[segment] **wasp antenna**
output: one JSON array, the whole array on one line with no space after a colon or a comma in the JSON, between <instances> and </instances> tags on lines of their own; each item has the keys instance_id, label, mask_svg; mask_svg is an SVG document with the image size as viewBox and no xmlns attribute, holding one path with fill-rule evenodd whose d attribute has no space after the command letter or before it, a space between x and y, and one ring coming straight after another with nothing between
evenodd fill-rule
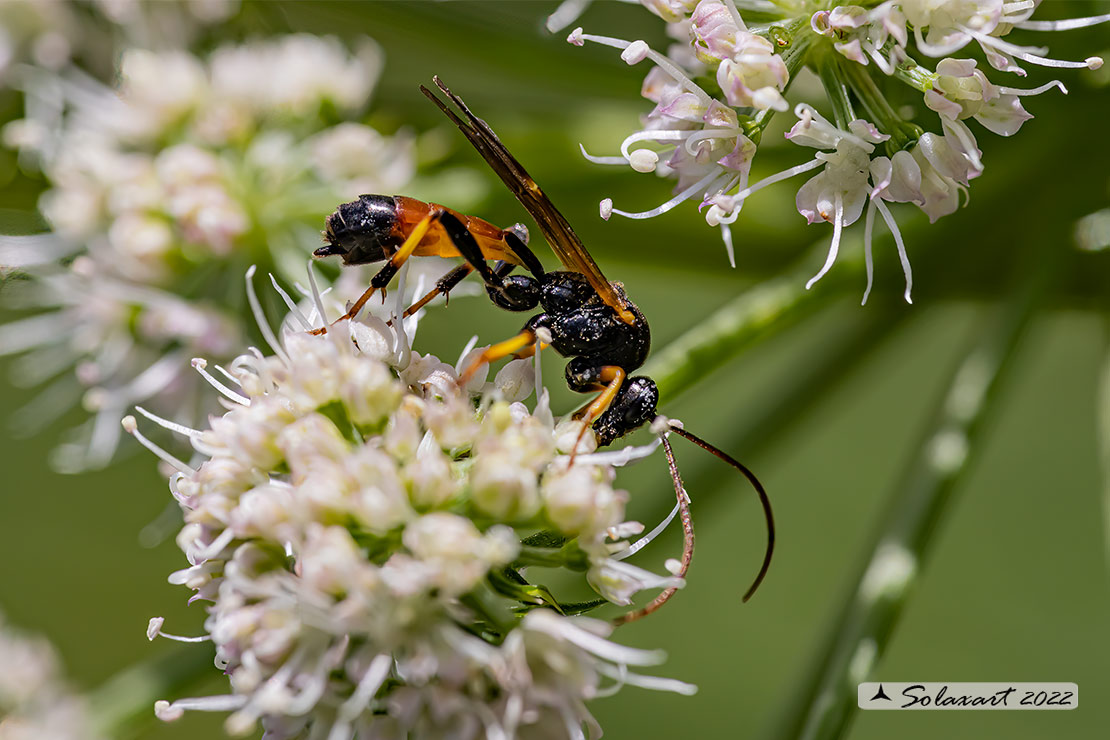
<instances>
[{"instance_id":1,"label":"wasp antenna","mask_svg":"<svg viewBox=\"0 0 1110 740\"><path fill-rule=\"evenodd\" d=\"M766 551L762 565L753 583L743 597L742 601L747 602L761 584L768 571L773 554L775 539L775 530L773 514L771 504L764 488L756 476L744 465L720 449L683 428L671 425L670 430L699 446L738 470L746 477L757 493L764 511L768 537Z\"/></svg>"},{"instance_id":2,"label":"wasp antenna","mask_svg":"<svg viewBox=\"0 0 1110 740\"><path fill-rule=\"evenodd\" d=\"M669 469L674 485L683 531L683 551L679 568L673 574L679 578L685 578L691 564L694 550L694 533L688 498L669 442L663 435L661 439L665 452ZM623 615L613 620L615 626L635 621L652 613L664 605L678 590L678 586L670 586L643 608Z\"/></svg>"}]
</instances>

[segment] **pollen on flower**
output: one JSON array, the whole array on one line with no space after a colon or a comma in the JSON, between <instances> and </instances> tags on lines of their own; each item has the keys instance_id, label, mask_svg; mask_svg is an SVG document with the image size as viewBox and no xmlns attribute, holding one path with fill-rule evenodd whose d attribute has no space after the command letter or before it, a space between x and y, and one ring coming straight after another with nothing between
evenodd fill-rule
<instances>
[{"instance_id":1,"label":"pollen on flower","mask_svg":"<svg viewBox=\"0 0 1110 740\"><path fill-rule=\"evenodd\" d=\"M183 638L164 633L161 618L151 619L147 637L213 641L218 663L230 677L230 694L158 703L156 714L169 721L189 710L228 711L227 731L248 734L261 721L269 738L300 738L305 731L335 740L348 740L366 733L439 734L461 726L483 726L489 736L581 737L581 726L596 724L584 704L609 682L692 694L693 687L682 682L640 675L629 669L660 662L660 652L629 649L608 640L609 624L564 613L560 595L526 580L531 563L583 572L605 602L626 605L642 589L677 589L684 581L674 572L655 574L613 556L632 552L622 538L643 532L643 525L623 519L627 493L613 488L614 463L593 453L593 435L581 436L582 421L555 422L544 404L533 413L521 400L524 360L468 391L459 388L457 371L434 357L413 352L380 354L361 348L412 342L408 334L383 322L369 320L339 323L321 337L303 333L286 320L271 357L253 351L234 359L220 377L205 375L217 392L243 399L205 429L192 430L143 414L185 436L203 461L174 475L170 485L186 521L177 539L189 565L170 577L209 604L204 636ZM581 438L578 463L568 467L567 452ZM626 451L628 460L651 453L651 446ZM127 417L130 431L143 441L133 417Z\"/></svg>"}]
</instances>

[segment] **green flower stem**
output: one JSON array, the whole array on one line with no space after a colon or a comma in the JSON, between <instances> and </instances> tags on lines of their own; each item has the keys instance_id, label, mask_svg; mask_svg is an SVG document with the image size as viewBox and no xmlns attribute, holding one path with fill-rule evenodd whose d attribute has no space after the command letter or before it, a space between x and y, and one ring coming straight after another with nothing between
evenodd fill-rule
<instances>
[{"instance_id":1,"label":"green flower stem","mask_svg":"<svg viewBox=\"0 0 1110 740\"><path fill-rule=\"evenodd\" d=\"M171 649L162 651L159 655L126 668L114 676L87 696L94 732L98 735L119 740L141 736L143 728L155 721L153 708L156 701L175 699L208 680L220 675L214 664L211 644L175 644Z\"/></svg>"},{"instance_id":2,"label":"green flower stem","mask_svg":"<svg viewBox=\"0 0 1110 740\"><path fill-rule=\"evenodd\" d=\"M820 740L843 737L856 709L858 683L868 680L883 654L930 554L941 520L978 449L977 443L984 421L999 395L1000 382L1031 314L1044 271L1033 270L1037 283L1006 307L986 327L979 341L958 365L937 416L924 437L918 453L894 492L888 512L879 525L866 559L824 645L799 702L789 707L778 737L791 739Z\"/></svg>"},{"instance_id":3,"label":"green flower stem","mask_svg":"<svg viewBox=\"0 0 1110 740\"><path fill-rule=\"evenodd\" d=\"M838 128L847 132L849 123L859 117L854 110L849 92L849 87L841 72L834 52L827 51L823 58L815 61L814 65L833 110L835 122Z\"/></svg>"},{"instance_id":4,"label":"green flower stem","mask_svg":"<svg viewBox=\"0 0 1110 740\"><path fill-rule=\"evenodd\" d=\"M840 294L836 288L855 279L860 270L850 268L855 262L846 261L826 277L811 292L805 289L806 280L813 274L812 259L801 259L802 268L790 270L775 278L761 283L731 301L657 353L644 367L644 372L655 380L663 405L747 348L794 325L811 312L835 300ZM828 242L820 241L813 250L824 254Z\"/></svg>"},{"instance_id":5,"label":"green flower stem","mask_svg":"<svg viewBox=\"0 0 1110 740\"><path fill-rule=\"evenodd\" d=\"M785 25L774 24L762 30L754 31L757 35L761 35L774 45L777 53L781 56L787 69L787 82L782 92L786 93L807 62L808 52L816 37L810 28L808 18L793 19ZM763 133L776 113L774 109L768 108L757 112L752 119L744 123L745 133L752 141L758 144Z\"/></svg>"},{"instance_id":6,"label":"green flower stem","mask_svg":"<svg viewBox=\"0 0 1110 740\"><path fill-rule=\"evenodd\" d=\"M937 76L936 74L912 59L907 59L895 66L894 77L915 89L923 93L932 89Z\"/></svg>"},{"instance_id":7,"label":"green flower stem","mask_svg":"<svg viewBox=\"0 0 1110 740\"><path fill-rule=\"evenodd\" d=\"M745 460L770 447L797 424L807 419L809 410L870 356L899 326L913 314L913 308L898 301L859 310L850 329L827 336L798 362L792 363L783 376L776 377L774 385L766 390L753 405L737 411L737 426L732 434L716 443ZM696 516L705 517L710 507L736 502L733 496L716 494L735 493L734 487L717 486L697 494ZM653 504L653 515L647 515L648 520L662 519L673 505L670 500L662 498Z\"/></svg>"},{"instance_id":8,"label":"green flower stem","mask_svg":"<svg viewBox=\"0 0 1110 740\"><path fill-rule=\"evenodd\" d=\"M893 108L879 89L871 75L864 66L850 60L842 59L837 61L840 73L860 101L871 121L891 137L886 147L889 154L911 148L918 140L924 132L920 127L903 119Z\"/></svg>"},{"instance_id":9,"label":"green flower stem","mask_svg":"<svg viewBox=\"0 0 1110 740\"><path fill-rule=\"evenodd\" d=\"M1105 356L1098 385L1096 414L1097 424L1097 435L1102 473L1103 533L1106 562L1110 567L1110 321L1106 321L1104 328L1105 337L1104 344Z\"/></svg>"}]
</instances>

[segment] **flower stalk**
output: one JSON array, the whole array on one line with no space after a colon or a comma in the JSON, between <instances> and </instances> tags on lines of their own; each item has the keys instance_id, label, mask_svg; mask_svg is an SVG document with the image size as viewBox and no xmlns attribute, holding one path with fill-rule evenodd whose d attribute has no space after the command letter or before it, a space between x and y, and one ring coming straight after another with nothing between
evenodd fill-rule
<instances>
[{"instance_id":1,"label":"flower stalk","mask_svg":"<svg viewBox=\"0 0 1110 740\"><path fill-rule=\"evenodd\" d=\"M941 404L900 484L893 491L887 513L879 523L864 562L830 632L819 651L814 667L806 674L812 676L785 715L776 737L827 740L842 737L855 713L857 685L872 678L931 554L939 527L980 448L977 443L984 424L999 398L1002 382L1041 293L1043 273L1033 270L1034 277L1022 292L987 321L976 343L957 366Z\"/></svg>"}]
</instances>

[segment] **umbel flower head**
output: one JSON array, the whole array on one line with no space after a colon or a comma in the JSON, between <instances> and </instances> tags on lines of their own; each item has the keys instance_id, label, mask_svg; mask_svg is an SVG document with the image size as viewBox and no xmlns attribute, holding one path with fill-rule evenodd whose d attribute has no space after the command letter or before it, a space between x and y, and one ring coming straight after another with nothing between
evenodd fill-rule
<instances>
[{"instance_id":1,"label":"umbel flower head","mask_svg":"<svg viewBox=\"0 0 1110 740\"><path fill-rule=\"evenodd\" d=\"M201 431L166 424L189 437L202 462L195 467L179 462L140 435L131 416L124 426L177 469L170 486L186 522L177 539L191 565L170 577L209 603L205 630L232 685L229 695L159 703L156 713L169 721L187 710L231 711L226 727L234 734L248 733L260 720L268 738L437 737L597 737L596 724L583 703L627 684L688 694L695 688L677 681L640 675L629 668L660 663L662 653L624 647L608 640L612 624L578 615L606 601L625 605L641 589L676 588L681 578L655 574L622 561L655 534L631 546L623 539L644 529L623 519L627 493L612 488L613 460L645 455L658 445L594 454L587 436L572 467L569 453L578 440L581 422L554 423L542 391L534 413L518 401L534 388L530 360L515 360L490 383L478 376L460 390L456 368L411 349L407 328L372 317L339 323L322 337L304 333L325 311L320 302L312 317L294 311L268 357L253 349L210 378L231 408ZM603 598L573 603L529 579L528 565L580 572ZM160 634L162 621L154 619L148 635Z\"/></svg>"},{"instance_id":2,"label":"umbel flower head","mask_svg":"<svg viewBox=\"0 0 1110 740\"><path fill-rule=\"evenodd\" d=\"M730 229L748 198L766 186L807 172L812 175L797 191L797 211L811 223L830 223L834 230L826 263L807 285L807 289L830 269L838 254L843 230L863 217L867 283L864 302L871 288L873 227L876 213L891 231L906 278L905 298L909 302L912 282L910 264L889 203L913 203L933 221L956 210L972 179L983 173L983 158L969 120L997 135L1013 136L1030 116L1020 98L1066 88L1057 80L1028 90L994 83L974 59L951 56L976 45L994 71L1026 76L1022 64L1062 68L1098 68L1103 62L1098 56L1075 62L1048 58L1046 49L1019 45L1005 38L1015 29L1035 31L1069 30L1110 20L1110 15L1056 22L1030 21L1040 0L889 0L847 5L809 0L642 0L645 6L668 23L667 34L676 41L665 56L640 39L631 41L573 31L567 40L579 46L588 41L620 49L622 60L631 65L647 60L653 64L643 83L642 94L655 105L639 129L622 141L619 157L586 157L599 163L624 165L677 180L674 198L643 213L619 210L608 198L601 203L601 217L651 218L695 198L709 225L720 226L730 261L735 264ZM803 100L792 107L797 121L785 137L793 143L818 150L809 161L749 184L752 162L772 117L792 109L787 99L791 85L805 69L819 77L831 121ZM899 83L914 89L931 115L912 120L886 98L883 88ZM570 7L560 7L557 25L568 22Z\"/></svg>"},{"instance_id":3,"label":"umbel flower head","mask_svg":"<svg viewBox=\"0 0 1110 740\"><path fill-rule=\"evenodd\" d=\"M43 638L26 634L6 623L4 616L0 613L0 688L0 740L97 740L99 734L94 731L85 703L66 683L58 657L52 645Z\"/></svg>"},{"instance_id":4,"label":"umbel flower head","mask_svg":"<svg viewBox=\"0 0 1110 740\"><path fill-rule=\"evenodd\" d=\"M104 465L116 450L120 419L130 405L151 399L160 412L189 423L209 409L186 362L194 354L229 360L248 333L235 277L254 262L284 275L291 264L298 275L321 218L336 203L367 191L393 191L409 181L414 168L409 140L403 135L388 137L349 118L365 105L382 64L376 47L366 40L354 55L335 39L295 35L242 45L219 47L202 59L183 51L128 50L121 55L118 81L109 88L72 67L57 72L35 67L20 68L28 116L5 127L5 138L26 164L40 168L50 185L39 205L52 230L38 235L0 237L0 262L30 279L7 283L8 303L37 314L0 327L0 354L25 353L15 367L15 381L28 386L57 378L17 420L21 429L50 421L80 399L94 416L56 456L57 466L68 471Z\"/></svg>"}]
</instances>

